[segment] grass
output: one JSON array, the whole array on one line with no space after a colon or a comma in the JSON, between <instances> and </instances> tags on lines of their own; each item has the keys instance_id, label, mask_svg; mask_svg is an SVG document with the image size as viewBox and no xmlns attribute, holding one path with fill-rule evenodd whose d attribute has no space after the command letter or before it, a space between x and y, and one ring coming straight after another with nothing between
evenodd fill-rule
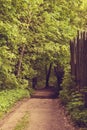
<instances>
[{"instance_id":1,"label":"grass","mask_svg":"<svg viewBox=\"0 0 87 130\"><path fill-rule=\"evenodd\" d=\"M25 130L25 127L26 129L29 123L29 113L26 113L18 123L14 129L15 130Z\"/></svg>"},{"instance_id":2,"label":"grass","mask_svg":"<svg viewBox=\"0 0 87 130\"><path fill-rule=\"evenodd\" d=\"M14 89L10 90L6 90L0 91L0 119L2 117L4 113L7 113L14 104L19 100L26 97L29 97L30 93L28 90L22 89Z\"/></svg>"}]
</instances>

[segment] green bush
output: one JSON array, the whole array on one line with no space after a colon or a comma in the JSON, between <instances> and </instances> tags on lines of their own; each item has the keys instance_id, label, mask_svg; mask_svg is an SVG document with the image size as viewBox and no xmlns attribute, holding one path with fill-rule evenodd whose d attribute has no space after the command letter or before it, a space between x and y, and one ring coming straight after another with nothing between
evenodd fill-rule
<instances>
[{"instance_id":1,"label":"green bush","mask_svg":"<svg viewBox=\"0 0 87 130\"><path fill-rule=\"evenodd\" d=\"M84 110L75 109L74 110L70 112L71 117L74 122L80 127L87 127L87 110L83 109Z\"/></svg>"},{"instance_id":2,"label":"green bush","mask_svg":"<svg viewBox=\"0 0 87 130\"><path fill-rule=\"evenodd\" d=\"M25 97L29 97L30 95L29 91L25 89L14 89L10 90L4 90L0 92L0 114L3 113L7 112L14 104L16 102L21 99Z\"/></svg>"},{"instance_id":3,"label":"green bush","mask_svg":"<svg viewBox=\"0 0 87 130\"><path fill-rule=\"evenodd\" d=\"M7 73L0 71L0 87L1 91L3 88L4 90L7 89L11 89L20 88L24 88L28 87L28 80L24 79L18 78L13 74Z\"/></svg>"},{"instance_id":4,"label":"green bush","mask_svg":"<svg viewBox=\"0 0 87 130\"><path fill-rule=\"evenodd\" d=\"M83 126L87 127L87 109L84 108L84 99L82 94L78 92L73 92L75 93L72 93L71 97L72 97L70 102L67 103L67 109L69 112L73 121L79 126Z\"/></svg>"},{"instance_id":5,"label":"green bush","mask_svg":"<svg viewBox=\"0 0 87 130\"><path fill-rule=\"evenodd\" d=\"M67 107L69 111L72 111L74 109L79 108L77 109L82 110L84 108L84 104L83 95L80 93L76 91L77 92L73 92L71 95L71 100L68 102Z\"/></svg>"},{"instance_id":6,"label":"green bush","mask_svg":"<svg viewBox=\"0 0 87 130\"><path fill-rule=\"evenodd\" d=\"M66 72L65 73L62 84L61 83L62 89L60 92L60 97L62 100L63 104L67 104L71 99L72 98L71 95L74 90L74 89L76 85L74 81L74 79L75 78L71 77L70 73Z\"/></svg>"},{"instance_id":7,"label":"green bush","mask_svg":"<svg viewBox=\"0 0 87 130\"><path fill-rule=\"evenodd\" d=\"M85 92L87 91L87 87L84 88L80 90L80 93L76 87L76 85L74 81L74 77L72 77L68 71L66 71L64 76L62 86L62 90L60 92L60 97L62 101L62 102L66 107L68 112L71 116L71 118L75 124L76 123L78 126L83 127L87 127L87 110L84 105L84 92Z\"/></svg>"}]
</instances>

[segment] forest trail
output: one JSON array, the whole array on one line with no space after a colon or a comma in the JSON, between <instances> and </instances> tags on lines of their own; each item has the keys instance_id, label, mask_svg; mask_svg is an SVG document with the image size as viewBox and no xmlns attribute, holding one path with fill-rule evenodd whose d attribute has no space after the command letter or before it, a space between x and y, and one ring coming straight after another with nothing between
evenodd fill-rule
<instances>
[{"instance_id":1,"label":"forest trail","mask_svg":"<svg viewBox=\"0 0 87 130\"><path fill-rule=\"evenodd\" d=\"M78 130L74 128L72 124L68 121L66 116L65 116L63 107L60 104L60 100L56 98L55 97L55 92L53 90L49 90L49 89L47 90L36 90L34 94L33 94L31 99L24 99L24 100L17 103L17 104L12 110L4 119L0 121L0 130L14 130L14 129L17 124L25 114L27 111L29 114L29 123L25 129L23 130Z\"/></svg>"}]
</instances>

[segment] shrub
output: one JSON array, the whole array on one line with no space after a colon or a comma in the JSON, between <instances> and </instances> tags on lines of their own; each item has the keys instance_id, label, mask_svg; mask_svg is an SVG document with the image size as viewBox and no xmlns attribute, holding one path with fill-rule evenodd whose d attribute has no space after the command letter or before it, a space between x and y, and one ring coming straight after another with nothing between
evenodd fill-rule
<instances>
[{"instance_id":1,"label":"shrub","mask_svg":"<svg viewBox=\"0 0 87 130\"><path fill-rule=\"evenodd\" d=\"M82 89L81 89L80 93L76 87L75 80L74 82L74 77L71 76L69 72L66 72L64 76L62 86L62 90L60 92L60 97L62 100L62 102L66 107L68 111L68 112L71 116L71 118L75 124L76 123L78 126L83 127L87 127L87 108L86 110L84 103L85 105L84 100L84 92L85 92L87 91L87 87L86 87Z\"/></svg>"},{"instance_id":2,"label":"shrub","mask_svg":"<svg viewBox=\"0 0 87 130\"><path fill-rule=\"evenodd\" d=\"M74 122L75 123L80 127L87 127L87 110L83 109L84 110L75 109L74 110L70 112L71 117Z\"/></svg>"},{"instance_id":3,"label":"shrub","mask_svg":"<svg viewBox=\"0 0 87 130\"><path fill-rule=\"evenodd\" d=\"M21 99L25 97L29 97L30 95L29 91L25 89L14 89L10 90L4 90L0 92L0 114L3 113L7 112L14 104L16 102Z\"/></svg>"},{"instance_id":4,"label":"shrub","mask_svg":"<svg viewBox=\"0 0 87 130\"><path fill-rule=\"evenodd\" d=\"M61 98L63 103L66 104L71 100L71 95L74 90L74 89L76 85L74 81L74 79L75 78L71 77L70 73L66 72L64 76L63 81L61 85L62 86L62 90L60 92L60 98Z\"/></svg>"}]
</instances>

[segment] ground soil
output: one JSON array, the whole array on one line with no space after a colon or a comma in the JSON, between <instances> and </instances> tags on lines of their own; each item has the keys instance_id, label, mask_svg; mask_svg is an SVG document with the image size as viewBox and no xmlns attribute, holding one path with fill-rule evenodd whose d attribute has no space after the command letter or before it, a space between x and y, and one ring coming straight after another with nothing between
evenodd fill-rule
<instances>
[{"instance_id":1,"label":"ground soil","mask_svg":"<svg viewBox=\"0 0 87 130\"><path fill-rule=\"evenodd\" d=\"M47 89L43 90L45 89L41 90L36 90L35 92L30 99L25 99L17 103L14 108L12 108L11 112L4 117L0 122L0 130L13 130L14 128L21 119L25 114L27 111L29 115L29 124L28 124L26 129L24 130L76 130L78 129L74 127L70 120L68 120L67 116L65 114L63 106L61 104L60 99L56 98L55 94L56 95L54 90Z\"/></svg>"}]
</instances>

